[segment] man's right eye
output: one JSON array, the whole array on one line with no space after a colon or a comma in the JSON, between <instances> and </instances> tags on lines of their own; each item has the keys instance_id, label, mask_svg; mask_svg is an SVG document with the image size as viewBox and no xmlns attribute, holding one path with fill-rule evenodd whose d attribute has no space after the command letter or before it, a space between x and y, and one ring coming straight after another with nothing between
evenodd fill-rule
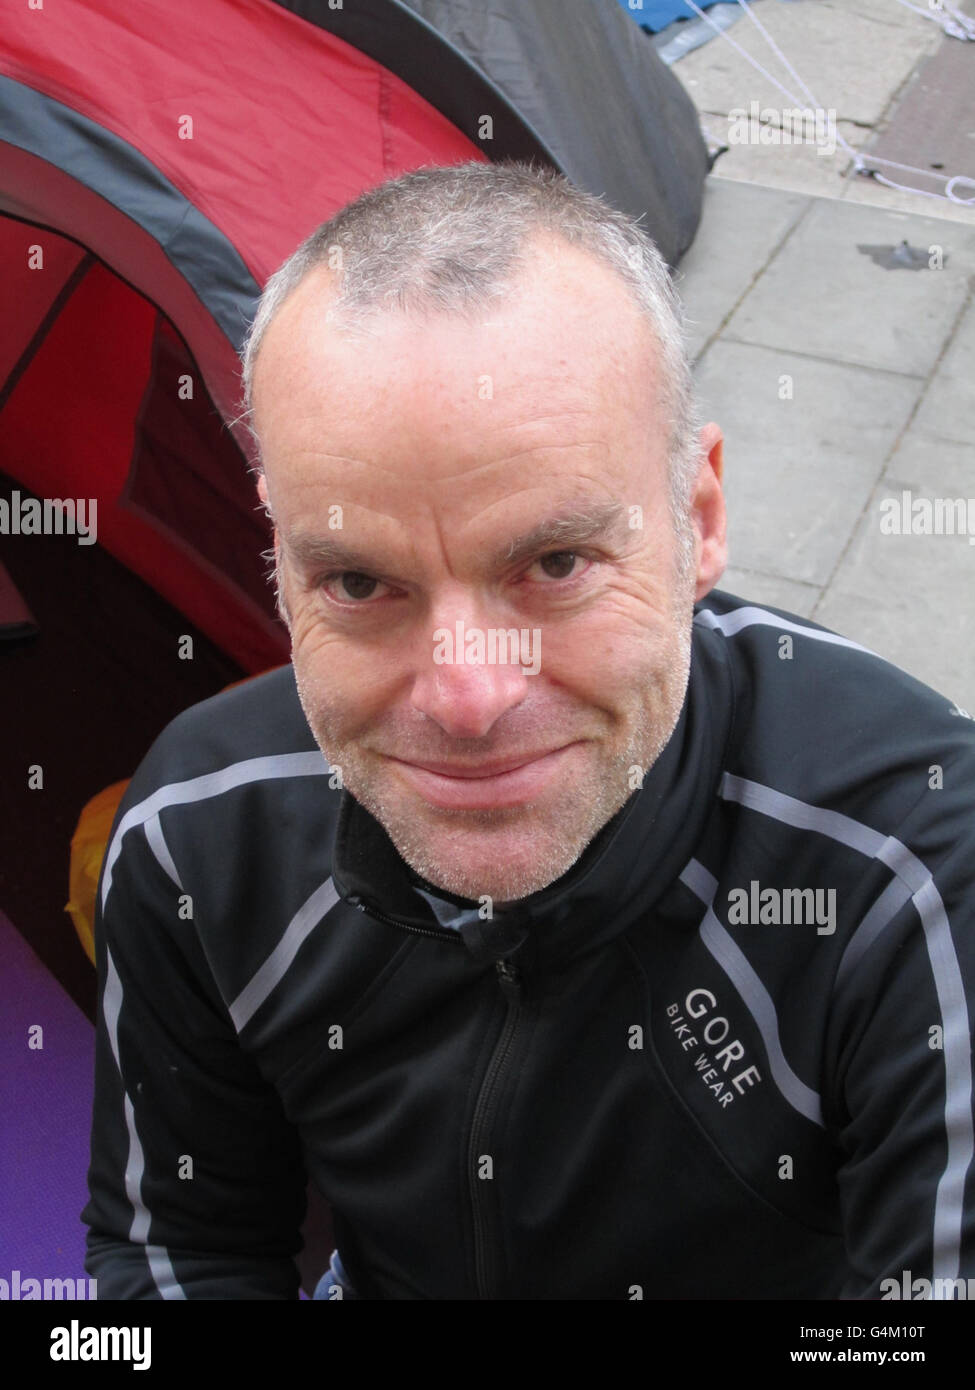
<instances>
[{"instance_id":1,"label":"man's right eye","mask_svg":"<svg viewBox=\"0 0 975 1390\"><path fill-rule=\"evenodd\" d=\"M325 576L321 583L327 594L336 602L354 605L376 597L377 589L387 587L380 581L365 573L353 571L342 571Z\"/></svg>"}]
</instances>

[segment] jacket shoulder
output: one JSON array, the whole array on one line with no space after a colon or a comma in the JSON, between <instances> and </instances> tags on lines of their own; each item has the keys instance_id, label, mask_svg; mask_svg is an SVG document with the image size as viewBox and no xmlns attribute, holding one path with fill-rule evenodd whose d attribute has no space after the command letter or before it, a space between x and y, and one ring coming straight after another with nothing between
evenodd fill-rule
<instances>
[{"instance_id":1,"label":"jacket shoulder","mask_svg":"<svg viewBox=\"0 0 975 1390\"><path fill-rule=\"evenodd\" d=\"M242 681L181 712L158 735L134 775L126 798L128 802L147 796L161 786L194 779L247 761L304 753L321 754L304 717L296 687L293 667L291 663Z\"/></svg>"},{"instance_id":2,"label":"jacket shoulder","mask_svg":"<svg viewBox=\"0 0 975 1390\"><path fill-rule=\"evenodd\" d=\"M695 627L703 638L724 643L733 674L735 709L730 771L773 785L792 796L821 805L874 804L895 822L915 803L937 769L952 766L975 775L975 721L954 702L867 648L806 618L716 590L696 607ZM949 779L957 790L963 783L957 775Z\"/></svg>"}]
</instances>

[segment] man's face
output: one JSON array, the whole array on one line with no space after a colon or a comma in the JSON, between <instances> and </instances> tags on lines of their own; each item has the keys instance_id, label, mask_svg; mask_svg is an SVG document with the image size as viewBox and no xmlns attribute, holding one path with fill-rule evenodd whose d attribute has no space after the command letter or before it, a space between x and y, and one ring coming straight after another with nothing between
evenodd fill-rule
<instances>
[{"instance_id":1,"label":"man's face","mask_svg":"<svg viewBox=\"0 0 975 1390\"><path fill-rule=\"evenodd\" d=\"M654 763L677 723L688 677L692 602L715 583L724 565L719 432L709 426L688 524L691 563L680 568L677 536L668 510L667 427L659 403L653 339L621 284L598 261L548 238L533 247L531 267L496 306L475 318L374 314L365 335L347 336L325 317L335 293L327 271L314 271L288 300L266 333L255 372L253 404L265 471L261 487L275 520L281 602L289 621L299 695L313 735L351 793L384 827L404 860L427 881L462 897L506 903L543 888L565 873L637 786L633 773Z\"/></svg>"}]
</instances>

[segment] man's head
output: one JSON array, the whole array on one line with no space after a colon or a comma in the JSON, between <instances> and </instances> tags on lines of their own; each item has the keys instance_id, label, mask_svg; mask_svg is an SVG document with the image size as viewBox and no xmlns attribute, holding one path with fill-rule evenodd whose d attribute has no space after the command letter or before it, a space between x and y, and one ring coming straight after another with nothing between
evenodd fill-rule
<instances>
[{"instance_id":1,"label":"man's head","mask_svg":"<svg viewBox=\"0 0 975 1390\"><path fill-rule=\"evenodd\" d=\"M511 901L543 888L567 871L657 758L677 722L689 674L691 605L717 582L724 565L719 432L711 425L697 436L674 296L660 256L632 222L549 172L481 164L416 172L365 195L320 229L270 281L245 354L245 394L262 461L258 488L274 520L278 600L290 630L299 692L312 732L351 793L383 824L403 858L428 881L463 897Z\"/></svg>"}]
</instances>

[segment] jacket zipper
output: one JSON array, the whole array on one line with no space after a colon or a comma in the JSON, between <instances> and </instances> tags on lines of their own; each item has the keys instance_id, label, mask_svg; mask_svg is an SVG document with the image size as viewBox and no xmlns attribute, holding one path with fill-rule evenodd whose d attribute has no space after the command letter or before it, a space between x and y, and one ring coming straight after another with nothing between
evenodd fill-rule
<instances>
[{"instance_id":1,"label":"jacket zipper","mask_svg":"<svg viewBox=\"0 0 975 1390\"><path fill-rule=\"evenodd\" d=\"M478 1171L484 1141L488 1138L496 1114L498 1099L510 1069L514 1040L524 1012L522 1000L520 971L507 958L496 961L498 978L507 1003L507 1010L501 1033L493 1051L480 1088L471 1125L468 1152L468 1169L473 1218L476 1292L479 1299L489 1299L493 1297L499 1240L495 1239L492 1246L489 1213L484 1183Z\"/></svg>"},{"instance_id":2,"label":"jacket zipper","mask_svg":"<svg viewBox=\"0 0 975 1390\"><path fill-rule=\"evenodd\" d=\"M408 924L389 915L371 906L367 906L359 901L351 901L351 905L357 910L383 923L411 933L429 937L439 940L450 940L463 945L463 939L458 932L447 928L429 929Z\"/></svg>"},{"instance_id":3,"label":"jacket zipper","mask_svg":"<svg viewBox=\"0 0 975 1390\"><path fill-rule=\"evenodd\" d=\"M489 1214L484 1195L483 1181L478 1175L478 1161L483 1140L489 1133L497 1107L497 1101L510 1066L513 1044L523 1013L520 970L505 957L494 963L507 1006L502 1032L495 1046L479 1091L471 1126L468 1151L468 1168L473 1217L475 1260L475 1280L478 1299L491 1299L498 1240L491 1249ZM405 923L361 902L355 902L357 909L387 924L412 933L441 940L447 938L463 944L459 933L443 929L425 929Z\"/></svg>"}]
</instances>

